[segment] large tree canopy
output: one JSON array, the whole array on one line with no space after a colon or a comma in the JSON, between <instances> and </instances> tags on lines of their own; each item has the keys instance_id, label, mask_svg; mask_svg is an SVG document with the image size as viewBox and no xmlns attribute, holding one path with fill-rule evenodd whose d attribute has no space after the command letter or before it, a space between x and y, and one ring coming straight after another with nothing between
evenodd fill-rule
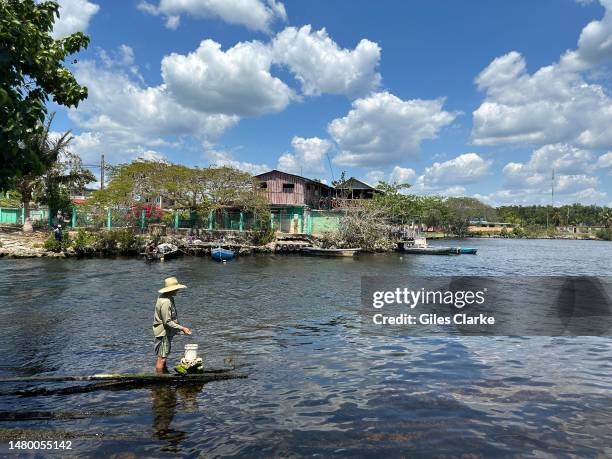
<instances>
[{"instance_id":1,"label":"large tree canopy","mask_svg":"<svg viewBox=\"0 0 612 459\"><path fill-rule=\"evenodd\" d=\"M59 105L74 106L87 97L87 88L80 86L64 64L67 57L88 46L89 38L80 32L55 41L51 36L55 19L60 16L57 2L47 1L38 3L33 0L0 0L0 190L10 188L13 178L28 175L42 175L49 166L38 154L38 149L30 147L31 140L44 128L44 122L47 112L46 104L50 97Z\"/></svg>"},{"instance_id":2,"label":"large tree canopy","mask_svg":"<svg viewBox=\"0 0 612 459\"><path fill-rule=\"evenodd\" d=\"M94 200L98 205L109 206L129 207L139 202L151 201L160 196L164 202L171 202L174 209L200 213L206 215L211 211L226 207L232 207L259 214L267 213L266 199L258 192L258 182L251 174L229 167L190 168L186 166L159 161L138 160L131 163L117 166L112 169L108 186L95 194Z\"/></svg>"}]
</instances>

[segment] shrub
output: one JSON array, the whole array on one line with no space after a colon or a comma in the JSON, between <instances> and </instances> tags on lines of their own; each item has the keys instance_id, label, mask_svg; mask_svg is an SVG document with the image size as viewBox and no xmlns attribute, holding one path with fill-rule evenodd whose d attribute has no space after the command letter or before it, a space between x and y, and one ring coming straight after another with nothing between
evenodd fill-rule
<instances>
[{"instance_id":1,"label":"shrub","mask_svg":"<svg viewBox=\"0 0 612 459\"><path fill-rule=\"evenodd\" d=\"M269 227L254 232L252 238L252 243L255 245L265 245L271 242L275 239L275 231Z\"/></svg>"},{"instance_id":2,"label":"shrub","mask_svg":"<svg viewBox=\"0 0 612 459\"><path fill-rule=\"evenodd\" d=\"M80 254L92 252L94 251L95 237L92 233L81 228L79 229L75 238L73 242L72 246L75 251Z\"/></svg>"},{"instance_id":3,"label":"shrub","mask_svg":"<svg viewBox=\"0 0 612 459\"><path fill-rule=\"evenodd\" d=\"M612 241L612 228L604 228L597 231L596 236L601 239L609 241Z\"/></svg>"},{"instance_id":4,"label":"shrub","mask_svg":"<svg viewBox=\"0 0 612 459\"><path fill-rule=\"evenodd\" d=\"M62 241L57 241L53 233L46 239L43 246L45 250L57 252L67 249L71 244L71 240L68 232L62 232Z\"/></svg>"},{"instance_id":5,"label":"shrub","mask_svg":"<svg viewBox=\"0 0 612 459\"><path fill-rule=\"evenodd\" d=\"M125 254L132 253L138 250L138 242L132 229L114 229L116 230L101 231L95 234L94 246L96 250L107 253L120 253Z\"/></svg>"},{"instance_id":6,"label":"shrub","mask_svg":"<svg viewBox=\"0 0 612 459\"><path fill-rule=\"evenodd\" d=\"M34 220L32 223L33 230L36 231L46 231L49 227L49 223L45 220Z\"/></svg>"},{"instance_id":7,"label":"shrub","mask_svg":"<svg viewBox=\"0 0 612 459\"><path fill-rule=\"evenodd\" d=\"M512 234L513 236L518 238L522 238L526 237L526 233L524 229L523 228L519 226L515 226L512 230Z\"/></svg>"}]
</instances>

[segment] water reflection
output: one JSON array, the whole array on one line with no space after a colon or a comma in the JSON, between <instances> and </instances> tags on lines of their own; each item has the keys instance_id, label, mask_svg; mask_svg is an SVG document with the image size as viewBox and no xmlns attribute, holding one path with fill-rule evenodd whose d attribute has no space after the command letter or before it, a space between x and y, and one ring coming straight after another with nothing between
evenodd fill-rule
<instances>
[{"instance_id":1,"label":"water reflection","mask_svg":"<svg viewBox=\"0 0 612 459\"><path fill-rule=\"evenodd\" d=\"M166 442L161 451L177 452L181 443L187 436L187 432L171 427L179 407L181 412L188 413L197 413L199 408L197 399L205 384L188 384L176 386L168 384L159 384L151 388L152 428L154 433L153 438Z\"/></svg>"}]
</instances>

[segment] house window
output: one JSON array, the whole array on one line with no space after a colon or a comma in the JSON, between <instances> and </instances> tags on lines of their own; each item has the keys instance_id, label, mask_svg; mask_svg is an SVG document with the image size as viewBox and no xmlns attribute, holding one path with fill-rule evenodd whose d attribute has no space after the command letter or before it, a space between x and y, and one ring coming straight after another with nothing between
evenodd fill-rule
<instances>
[{"instance_id":1,"label":"house window","mask_svg":"<svg viewBox=\"0 0 612 459\"><path fill-rule=\"evenodd\" d=\"M310 184L306 184L306 190L310 191L309 190L311 189L311 185Z\"/></svg>"},{"instance_id":2,"label":"house window","mask_svg":"<svg viewBox=\"0 0 612 459\"><path fill-rule=\"evenodd\" d=\"M267 182L264 182L260 183L260 188L265 189L267 189Z\"/></svg>"},{"instance_id":3,"label":"house window","mask_svg":"<svg viewBox=\"0 0 612 459\"><path fill-rule=\"evenodd\" d=\"M293 193L295 185L292 183L283 183L282 187L282 191L285 193Z\"/></svg>"}]
</instances>

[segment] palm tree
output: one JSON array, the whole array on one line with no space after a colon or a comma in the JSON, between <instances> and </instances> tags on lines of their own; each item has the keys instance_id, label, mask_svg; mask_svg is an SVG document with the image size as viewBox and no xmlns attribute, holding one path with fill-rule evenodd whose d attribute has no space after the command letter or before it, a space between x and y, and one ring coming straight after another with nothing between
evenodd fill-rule
<instances>
[{"instance_id":1,"label":"palm tree","mask_svg":"<svg viewBox=\"0 0 612 459\"><path fill-rule=\"evenodd\" d=\"M28 147L32 149L40 160L39 170L31 171L15 179L15 189L21 193L24 216L23 231L33 231L30 219L30 204L36 189L48 188L50 175L55 176L55 182L59 184L81 182L87 183L95 180L91 172L83 170L81 166L76 170L72 170L67 176L56 172L64 167L59 162L63 155L72 155L66 151L69 144L73 138L69 131L57 137L50 135L51 125L55 114L51 114L43 129L37 132L30 140ZM54 171L53 175L48 173Z\"/></svg>"},{"instance_id":2,"label":"palm tree","mask_svg":"<svg viewBox=\"0 0 612 459\"><path fill-rule=\"evenodd\" d=\"M604 208L601 213L600 216L600 223L607 228L612 228L612 209L610 208Z\"/></svg>"}]
</instances>

